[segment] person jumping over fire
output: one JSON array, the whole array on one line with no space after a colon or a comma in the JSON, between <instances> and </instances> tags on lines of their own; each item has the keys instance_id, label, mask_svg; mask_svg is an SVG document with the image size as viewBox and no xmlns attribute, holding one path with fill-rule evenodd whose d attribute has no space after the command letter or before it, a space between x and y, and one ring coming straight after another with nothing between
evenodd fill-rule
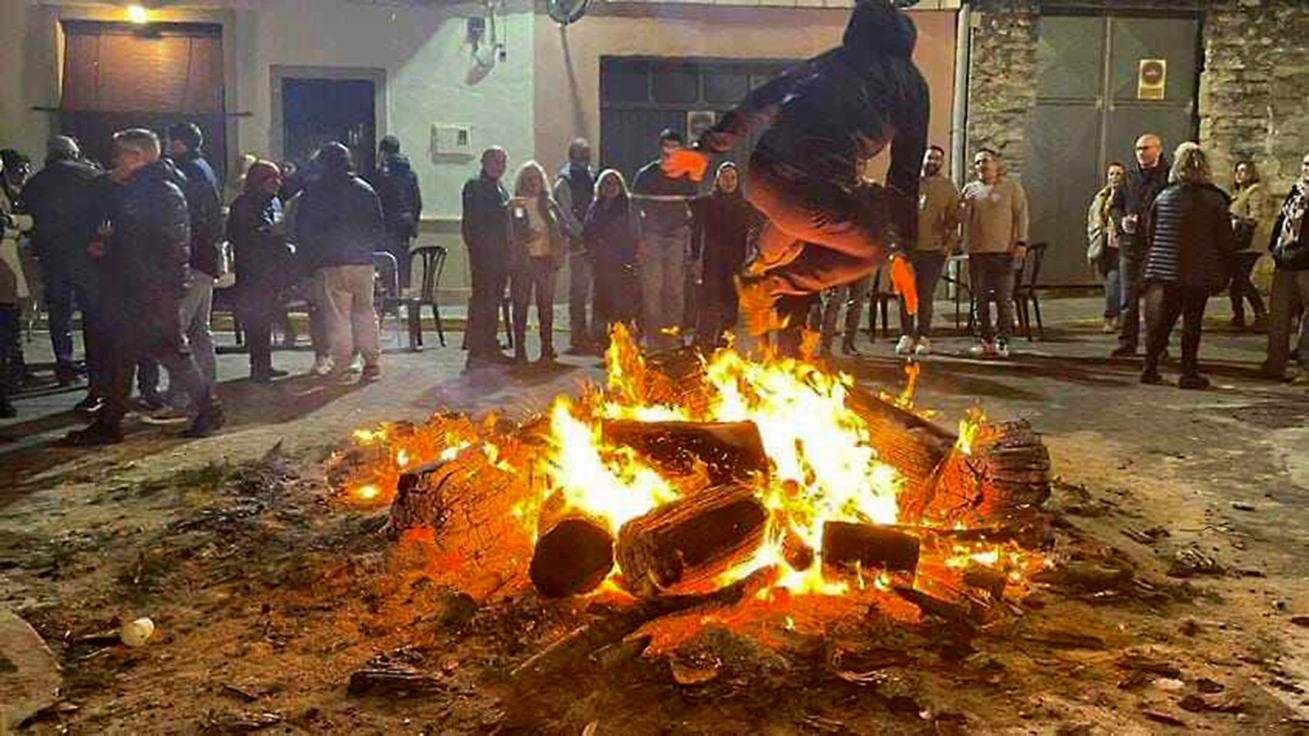
<instances>
[{"instance_id":1,"label":"person jumping over fire","mask_svg":"<svg viewBox=\"0 0 1309 736\"><path fill-rule=\"evenodd\" d=\"M759 336L777 324L772 309L781 296L811 294L853 282L874 272L890 255L915 243L920 164L925 151L929 111L929 88L911 56L918 36L913 22L889 0L860 0L851 15L840 46L787 70L754 92L690 146L667 157L664 166L669 175L702 179L712 156L722 155L746 141L759 128L765 129L750 159L745 188L748 200L769 219L758 239L758 256L737 283L748 332ZM860 174L863 164L890 144L891 163L884 188L865 183ZM892 279L914 312L917 307L911 268L903 257L892 260Z\"/></svg>"}]
</instances>

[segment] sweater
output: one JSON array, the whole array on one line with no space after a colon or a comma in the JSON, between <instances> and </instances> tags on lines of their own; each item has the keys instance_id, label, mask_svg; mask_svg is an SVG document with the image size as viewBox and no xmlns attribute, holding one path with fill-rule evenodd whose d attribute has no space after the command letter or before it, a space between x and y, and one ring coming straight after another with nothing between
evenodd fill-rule
<instances>
[{"instance_id":1,"label":"sweater","mask_svg":"<svg viewBox=\"0 0 1309 736\"><path fill-rule=\"evenodd\" d=\"M999 178L992 184L988 185L981 181L970 182L962 191L964 237L969 254L999 253L1013 253L1020 243L1027 243L1029 222L1027 198L1020 184L1006 178Z\"/></svg>"},{"instance_id":2,"label":"sweater","mask_svg":"<svg viewBox=\"0 0 1309 736\"><path fill-rule=\"evenodd\" d=\"M938 174L921 179L919 192L918 233L917 250L931 252L951 252L958 246L959 236L961 195L954 183L943 175Z\"/></svg>"},{"instance_id":3,"label":"sweater","mask_svg":"<svg viewBox=\"0 0 1309 736\"><path fill-rule=\"evenodd\" d=\"M1262 253L1267 247L1272 235L1272 228L1276 215L1275 206L1264 185L1257 182L1239 190L1231 204L1230 211L1233 216L1245 220L1252 220L1254 224L1253 233L1249 243L1244 244L1243 252L1254 253Z\"/></svg>"}]
</instances>

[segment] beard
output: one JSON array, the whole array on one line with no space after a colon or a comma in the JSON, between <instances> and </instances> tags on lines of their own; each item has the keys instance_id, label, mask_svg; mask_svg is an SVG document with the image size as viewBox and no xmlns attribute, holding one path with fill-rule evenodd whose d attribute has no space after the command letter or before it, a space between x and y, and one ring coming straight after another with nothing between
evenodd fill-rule
<instances>
[{"instance_id":1,"label":"beard","mask_svg":"<svg viewBox=\"0 0 1309 736\"><path fill-rule=\"evenodd\" d=\"M940 172L942 165L934 163L926 163L923 167L923 172L925 176L934 176Z\"/></svg>"}]
</instances>

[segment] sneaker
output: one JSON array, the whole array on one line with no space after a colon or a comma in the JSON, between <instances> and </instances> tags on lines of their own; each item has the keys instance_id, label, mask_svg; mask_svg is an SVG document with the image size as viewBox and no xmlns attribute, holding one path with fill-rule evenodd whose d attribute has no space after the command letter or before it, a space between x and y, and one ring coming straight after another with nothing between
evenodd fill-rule
<instances>
[{"instance_id":1,"label":"sneaker","mask_svg":"<svg viewBox=\"0 0 1309 736\"><path fill-rule=\"evenodd\" d=\"M189 438L202 438L210 436L224 425L226 421L225 413L220 404L214 403L203 409L187 429L183 432L183 436Z\"/></svg>"},{"instance_id":2,"label":"sneaker","mask_svg":"<svg viewBox=\"0 0 1309 736\"><path fill-rule=\"evenodd\" d=\"M371 383L380 380L382 376L380 365L374 364L364 366L360 377L360 383Z\"/></svg>"},{"instance_id":3,"label":"sneaker","mask_svg":"<svg viewBox=\"0 0 1309 736\"><path fill-rule=\"evenodd\" d=\"M137 398L136 403L146 413L153 413L165 409L169 406L167 401L159 394L155 392L143 394Z\"/></svg>"},{"instance_id":4,"label":"sneaker","mask_svg":"<svg viewBox=\"0 0 1309 736\"><path fill-rule=\"evenodd\" d=\"M274 369L252 371L250 377L250 381L254 383L270 383L272 380L289 376L289 372L284 370Z\"/></svg>"},{"instance_id":5,"label":"sneaker","mask_svg":"<svg viewBox=\"0 0 1309 736\"><path fill-rule=\"evenodd\" d=\"M764 277L737 276L736 281L740 307L747 333L752 336L757 337L777 328L778 322L774 309L778 297L772 291L770 278Z\"/></svg>"},{"instance_id":6,"label":"sneaker","mask_svg":"<svg viewBox=\"0 0 1309 736\"><path fill-rule=\"evenodd\" d=\"M1136 346L1128 346L1120 345L1110 353L1110 357L1134 357L1136 354Z\"/></svg>"},{"instance_id":7,"label":"sneaker","mask_svg":"<svg viewBox=\"0 0 1309 736\"><path fill-rule=\"evenodd\" d=\"M915 347L915 354L921 356L930 355L934 352L929 338L919 338Z\"/></svg>"},{"instance_id":8,"label":"sneaker","mask_svg":"<svg viewBox=\"0 0 1309 736\"><path fill-rule=\"evenodd\" d=\"M94 394L89 394L73 406L73 410L82 413L93 414L101 410L105 403L104 399Z\"/></svg>"},{"instance_id":9,"label":"sneaker","mask_svg":"<svg viewBox=\"0 0 1309 736\"><path fill-rule=\"evenodd\" d=\"M1300 387L1305 386L1309 386L1309 371L1300 370L1290 382L1291 385Z\"/></svg>"},{"instance_id":10,"label":"sneaker","mask_svg":"<svg viewBox=\"0 0 1309 736\"><path fill-rule=\"evenodd\" d=\"M992 342L985 340L981 340L978 344L970 348L970 354L976 357L990 357L996 354L995 346Z\"/></svg>"},{"instance_id":11,"label":"sneaker","mask_svg":"<svg viewBox=\"0 0 1309 736\"><path fill-rule=\"evenodd\" d=\"M1193 390L1201 390L1209 388L1211 386L1209 379L1197 373L1183 374L1178 381L1178 387L1182 389Z\"/></svg>"},{"instance_id":12,"label":"sneaker","mask_svg":"<svg viewBox=\"0 0 1309 736\"><path fill-rule=\"evenodd\" d=\"M70 445L80 447L87 447L121 443L125 439L120 425L96 421L81 430L75 430L67 434L64 441Z\"/></svg>"},{"instance_id":13,"label":"sneaker","mask_svg":"<svg viewBox=\"0 0 1309 736\"><path fill-rule=\"evenodd\" d=\"M845 355L853 357L857 357L861 355L854 342L851 340L849 341L843 341L841 349L842 353Z\"/></svg>"},{"instance_id":14,"label":"sneaker","mask_svg":"<svg viewBox=\"0 0 1309 736\"><path fill-rule=\"evenodd\" d=\"M894 351L896 356L903 356L915 353L917 342L913 336L909 335L903 335L896 344Z\"/></svg>"},{"instance_id":15,"label":"sneaker","mask_svg":"<svg viewBox=\"0 0 1309 736\"><path fill-rule=\"evenodd\" d=\"M1113 334L1118 332L1118 319L1115 317L1105 317L1102 328L1102 333L1107 334Z\"/></svg>"},{"instance_id":16,"label":"sneaker","mask_svg":"<svg viewBox=\"0 0 1309 736\"><path fill-rule=\"evenodd\" d=\"M174 406L168 406L156 411L145 414L141 416L141 421L146 424L159 425L178 424L186 422L190 417L189 411L185 408L181 408Z\"/></svg>"},{"instance_id":17,"label":"sneaker","mask_svg":"<svg viewBox=\"0 0 1309 736\"><path fill-rule=\"evenodd\" d=\"M334 369L332 358L325 356L316 357L314 364L310 370L311 374L321 377L327 377Z\"/></svg>"},{"instance_id":18,"label":"sneaker","mask_svg":"<svg viewBox=\"0 0 1309 736\"><path fill-rule=\"evenodd\" d=\"M997 357L1002 358L1006 358L1010 357L1010 351L1006 341L1002 340L997 340L994 345L994 350L993 354Z\"/></svg>"},{"instance_id":19,"label":"sneaker","mask_svg":"<svg viewBox=\"0 0 1309 736\"><path fill-rule=\"evenodd\" d=\"M1151 369L1146 369L1141 374L1139 379L1142 384L1155 385L1160 385L1164 383L1162 376L1157 370Z\"/></svg>"}]
</instances>

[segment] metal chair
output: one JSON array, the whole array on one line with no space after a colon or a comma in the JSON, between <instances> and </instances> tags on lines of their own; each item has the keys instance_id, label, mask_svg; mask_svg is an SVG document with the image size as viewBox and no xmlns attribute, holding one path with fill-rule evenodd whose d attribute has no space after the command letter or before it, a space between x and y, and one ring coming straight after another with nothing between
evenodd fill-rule
<instances>
[{"instance_id":1,"label":"metal chair","mask_svg":"<svg viewBox=\"0 0 1309 736\"><path fill-rule=\"evenodd\" d=\"M410 252L410 269L412 273L414 259L421 260L421 275L420 288L417 298L419 319L421 320L421 307L427 304L431 309L440 345L445 348L446 342L438 302L438 293L448 253L445 247L437 245L417 247ZM420 323L417 336L419 346L424 345Z\"/></svg>"},{"instance_id":2,"label":"metal chair","mask_svg":"<svg viewBox=\"0 0 1309 736\"><path fill-rule=\"evenodd\" d=\"M372 256L376 280L382 288L374 289L374 303L383 325L387 314L393 314L398 322L401 318L400 311L402 307L407 308L408 326L408 342L410 350L416 352L421 350L421 318L418 300L400 295L398 261L391 252L375 251Z\"/></svg>"}]
</instances>

